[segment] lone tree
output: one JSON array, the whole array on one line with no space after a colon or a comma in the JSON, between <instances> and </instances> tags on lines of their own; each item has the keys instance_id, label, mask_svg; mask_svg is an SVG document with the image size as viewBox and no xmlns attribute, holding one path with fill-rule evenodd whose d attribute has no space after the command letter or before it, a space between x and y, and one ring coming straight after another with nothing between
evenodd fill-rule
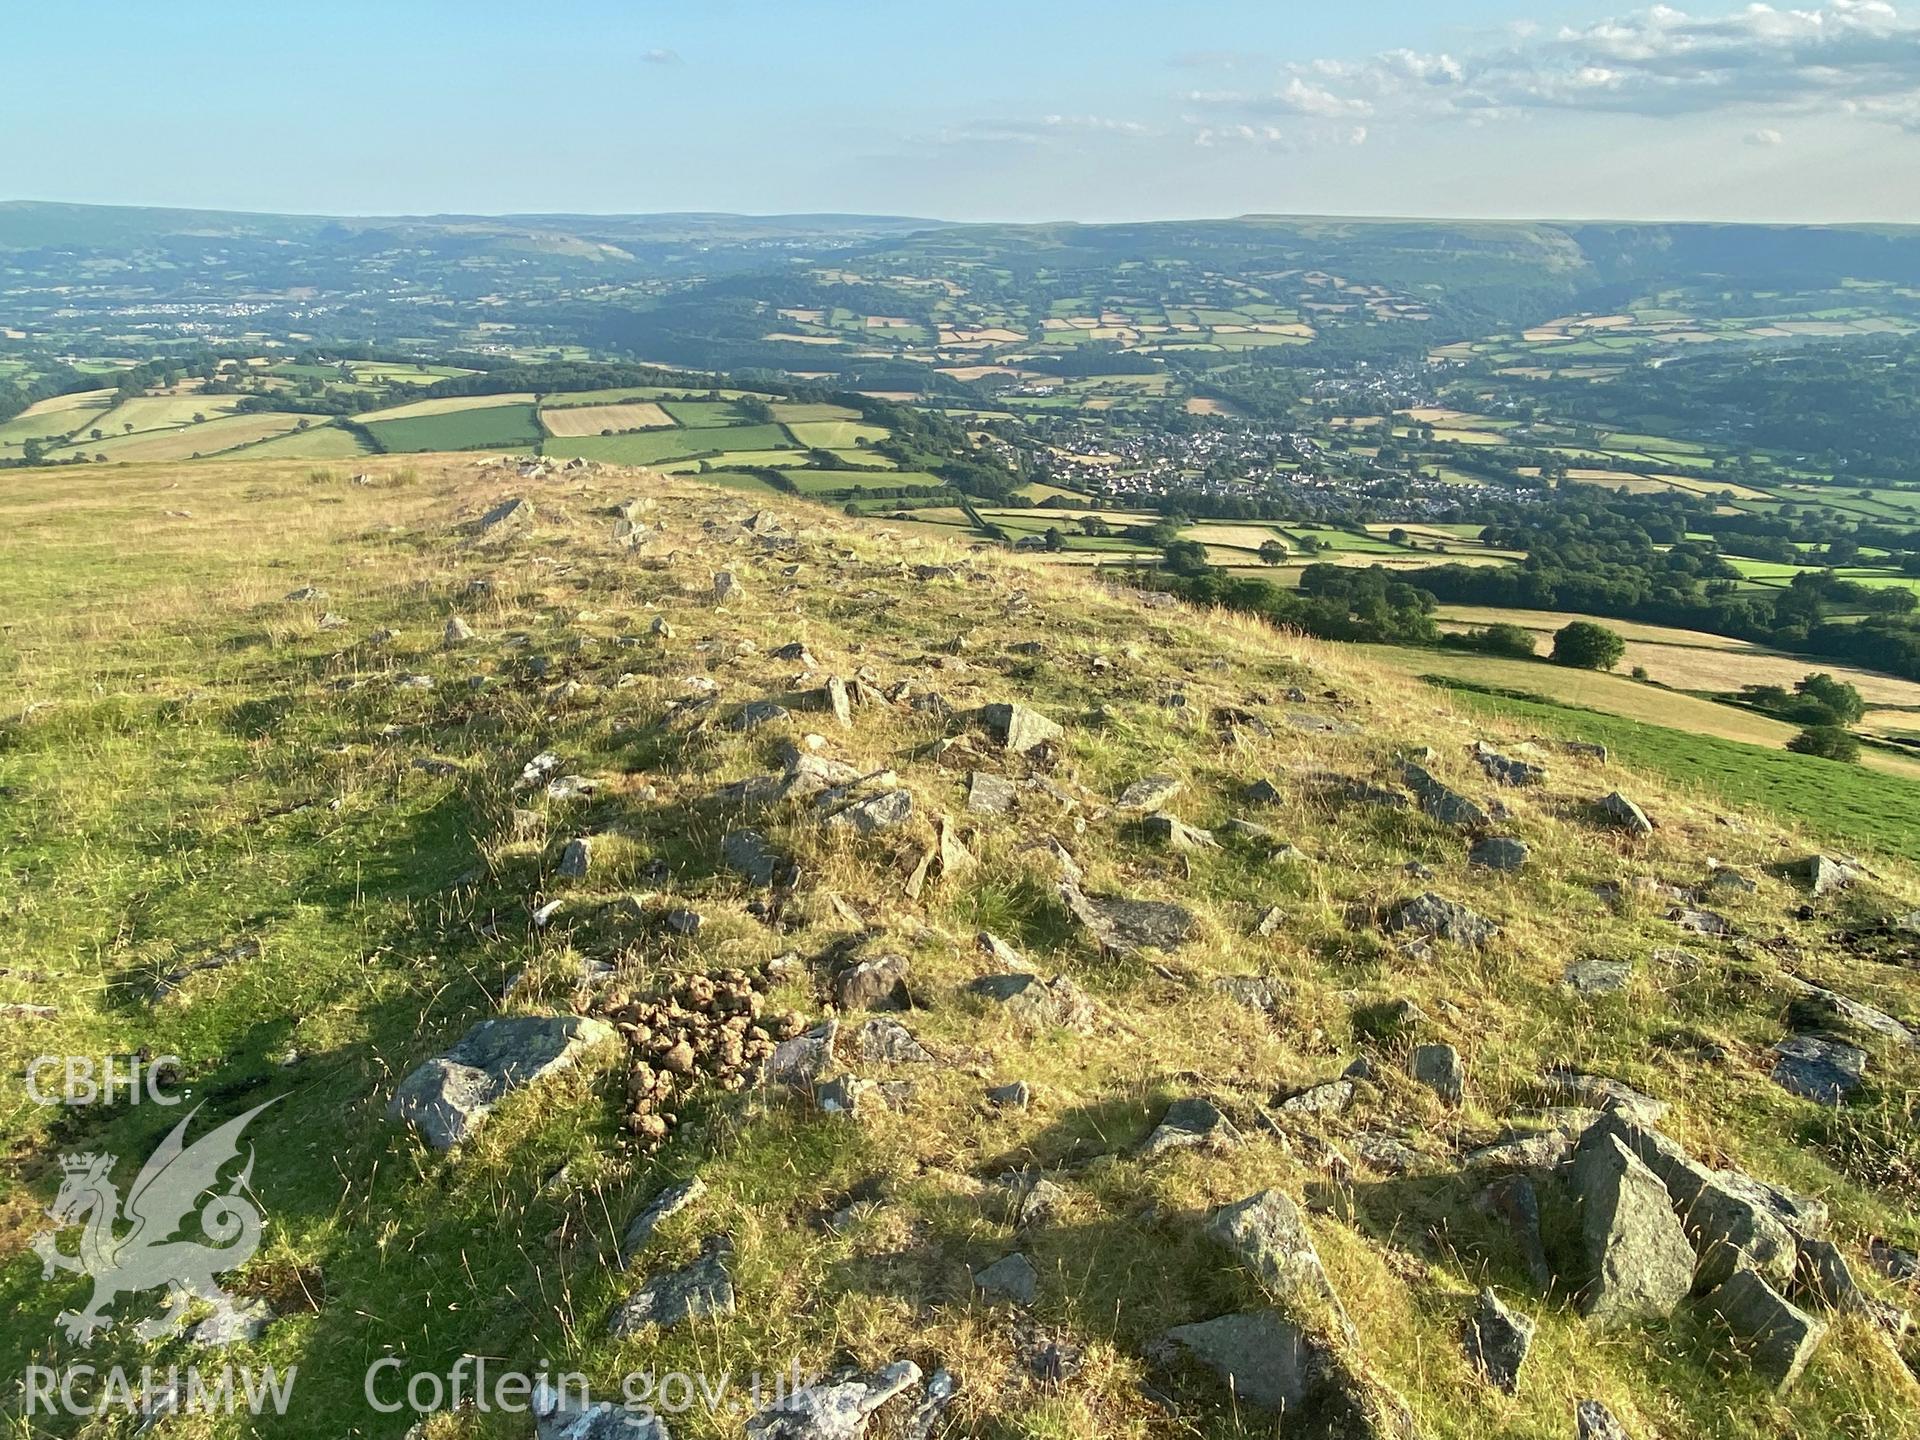
<instances>
[{"instance_id":1,"label":"lone tree","mask_svg":"<svg viewBox=\"0 0 1920 1440\"><path fill-rule=\"evenodd\" d=\"M1280 565L1286 560L1288 552L1286 547L1279 539L1264 541L1258 548L1258 554L1263 563L1272 566Z\"/></svg>"},{"instance_id":2,"label":"lone tree","mask_svg":"<svg viewBox=\"0 0 1920 1440\"><path fill-rule=\"evenodd\" d=\"M1794 752L1846 763L1857 763L1860 752L1860 742L1851 732L1838 725L1816 725L1805 728L1787 742L1787 748Z\"/></svg>"},{"instance_id":3,"label":"lone tree","mask_svg":"<svg viewBox=\"0 0 1920 1440\"><path fill-rule=\"evenodd\" d=\"M1603 626L1587 621L1574 621L1556 632L1551 658L1556 664L1598 670L1609 670L1624 657L1625 642L1619 634Z\"/></svg>"}]
</instances>

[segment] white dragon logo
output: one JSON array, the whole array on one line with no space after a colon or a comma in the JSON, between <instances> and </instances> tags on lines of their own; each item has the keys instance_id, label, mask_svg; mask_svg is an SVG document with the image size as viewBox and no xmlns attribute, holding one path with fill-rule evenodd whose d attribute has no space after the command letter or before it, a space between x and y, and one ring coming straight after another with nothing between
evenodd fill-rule
<instances>
[{"instance_id":1,"label":"white dragon logo","mask_svg":"<svg viewBox=\"0 0 1920 1440\"><path fill-rule=\"evenodd\" d=\"M183 1138L199 1107L177 1125L141 1169L123 1204L110 1176L117 1157L109 1154L62 1155L63 1181L48 1214L57 1224L35 1236L31 1247L43 1260L43 1280L62 1270L91 1276L95 1289L85 1310L60 1312L57 1319L69 1339L90 1346L94 1333L110 1323L105 1311L116 1296L166 1288L167 1310L135 1326L138 1337L151 1341L179 1330L195 1298L230 1306L231 1298L213 1277L242 1265L255 1253L261 1238L261 1213L246 1193L254 1159L250 1148L243 1168L224 1192L211 1195L199 1212L200 1227L213 1245L176 1237L199 1198L217 1187L221 1169L240 1154L240 1135L247 1123L268 1106L264 1104L224 1124L187 1147ZM58 1232L74 1224L83 1224L77 1254L69 1256L57 1249ZM132 1228L120 1235L116 1227L128 1221Z\"/></svg>"}]
</instances>

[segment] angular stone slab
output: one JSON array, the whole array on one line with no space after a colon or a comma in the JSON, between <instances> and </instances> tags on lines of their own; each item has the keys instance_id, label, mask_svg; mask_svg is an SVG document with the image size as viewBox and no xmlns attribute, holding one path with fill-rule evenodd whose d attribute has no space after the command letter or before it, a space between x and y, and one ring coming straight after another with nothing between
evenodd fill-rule
<instances>
[{"instance_id":1,"label":"angular stone slab","mask_svg":"<svg viewBox=\"0 0 1920 1440\"><path fill-rule=\"evenodd\" d=\"M387 1108L391 1117L414 1125L434 1148L444 1150L458 1144L475 1132L505 1096L572 1065L583 1051L612 1039L615 1033L604 1021L574 1016L527 1016L485 1020L474 1026L451 1050L420 1065L401 1082Z\"/></svg>"}]
</instances>

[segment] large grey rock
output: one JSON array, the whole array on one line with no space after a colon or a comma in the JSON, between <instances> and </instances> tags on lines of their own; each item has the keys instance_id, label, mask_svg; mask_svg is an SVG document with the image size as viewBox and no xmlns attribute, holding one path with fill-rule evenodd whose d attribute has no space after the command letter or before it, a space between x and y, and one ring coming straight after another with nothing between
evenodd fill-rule
<instances>
[{"instance_id":1,"label":"large grey rock","mask_svg":"<svg viewBox=\"0 0 1920 1440\"><path fill-rule=\"evenodd\" d=\"M731 1248L722 1236L711 1238L697 1259L684 1268L659 1273L614 1308L609 1320L609 1332L616 1338L627 1338L654 1324L665 1329L690 1319L733 1314L736 1298L726 1262Z\"/></svg>"},{"instance_id":2,"label":"large grey rock","mask_svg":"<svg viewBox=\"0 0 1920 1440\"><path fill-rule=\"evenodd\" d=\"M1451 828L1470 830L1484 830L1492 824L1491 817L1483 807L1446 785L1417 764L1407 763L1402 769L1402 780L1413 793L1423 812L1436 821Z\"/></svg>"},{"instance_id":3,"label":"large grey rock","mask_svg":"<svg viewBox=\"0 0 1920 1440\"><path fill-rule=\"evenodd\" d=\"M1023 1305L1032 1303L1036 1295L1038 1278L1037 1272L1025 1255L1015 1252L976 1273L973 1278L974 1287L986 1294L999 1296Z\"/></svg>"},{"instance_id":4,"label":"large grey rock","mask_svg":"<svg viewBox=\"0 0 1920 1440\"><path fill-rule=\"evenodd\" d=\"M1170 952L1190 938L1197 923L1191 911L1175 903L1088 894L1072 881L1061 881L1057 889L1071 915L1091 932L1103 950L1128 955L1146 947Z\"/></svg>"},{"instance_id":5,"label":"large grey rock","mask_svg":"<svg viewBox=\"0 0 1920 1440\"><path fill-rule=\"evenodd\" d=\"M792 870L792 861L774 848L758 830L744 829L727 833L722 839L722 857L727 867L757 886L770 887L783 882Z\"/></svg>"},{"instance_id":6,"label":"large grey rock","mask_svg":"<svg viewBox=\"0 0 1920 1440\"><path fill-rule=\"evenodd\" d=\"M1822 1105L1836 1106L1844 1102L1863 1082L1867 1061L1866 1051L1840 1040L1810 1035L1791 1035L1779 1042L1774 1048L1775 1062L1770 1078L1784 1089Z\"/></svg>"},{"instance_id":7,"label":"large grey rock","mask_svg":"<svg viewBox=\"0 0 1920 1440\"><path fill-rule=\"evenodd\" d=\"M856 963L838 973L831 982L835 1004L843 1011L880 1010L906 1009L909 998L906 982L909 971L909 960L905 955L889 953Z\"/></svg>"},{"instance_id":8,"label":"large grey rock","mask_svg":"<svg viewBox=\"0 0 1920 1440\"><path fill-rule=\"evenodd\" d=\"M904 789L893 789L858 801L834 814L825 823L829 830L847 831L862 836L872 836L905 824L912 817L914 805L912 793Z\"/></svg>"},{"instance_id":9,"label":"large grey rock","mask_svg":"<svg viewBox=\"0 0 1920 1440\"><path fill-rule=\"evenodd\" d=\"M1153 774L1136 781L1126 787L1115 801L1115 808L1124 811L1153 811L1158 809L1184 788L1183 782L1175 777L1163 774Z\"/></svg>"},{"instance_id":10,"label":"large grey rock","mask_svg":"<svg viewBox=\"0 0 1920 1440\"><path fill-rule=\"evenodd\" d=\"M1739 1269L1707 1300L1712 1309L1724 1320L1754 1370L1780 1390L1785 1390L1797 1379L1826 1334L1827 1324L1790 1303L1754 1271Z\"/></svg>"},{"instance_id":11,"label":"large grey rock","mask_svg":"<svg viewBox=\"0 0 1920 1440\"><path fill-rule=\"evenodd\" d=\"M615 1031L603 1021L575 1016L530 1016L485 1020L472 1027L451 1050L420 1065L403 1080L388 1105L389 1116L414 1125L433 1148L446 1150L470 1137L505 1096L571 1066L585 1050L614 1038Z\"/></svg>"},{"instance_id":12,"label":"large grey rock","mask_svg":"<svg viewBox=\"0 0 1920 1440\"><path fill-rule=\"evenodd\" d=\"M1309 1086L1276 1099L1275 1108L1282 1112L1301 1114L1320 1114L1339 1113L1352 1103L1356 1089L1353 1081L1342 1078Z\"/></svg>"},{"instance_id":13,"label":"large grey rock","mask_svg":"<svg viewBox=\"0 0 1920 1440\"><path fill-rule=\"evenodd\" d=\"M1586 995L1617 993L1626 988L1632 977L1632 963L1626 960L1606 957L1584 957L1570 964L1563 975L1567 986L1579 994Z\"/></svg>"},{"instance_id":14,"label":"large grey rock","mask_svg":"<svg viewBox=\"0 0 1920 1440\"><path fill-rule=\"evenodd\" d=\"M1674 1214L1665 1185L1602 1124L1596 1124L1576 1147L1569 1188L1581 1202L1584 1245L1593 1278L1582 1302L1587 1316L1602 1325L1669 1316L1692 1287L1695 1254Z\"/></svg>"},{"instance_id":15,"label":"large grey rock","mask_svg":"<svg viewBox=\"0 0 1920 1440\"><path fill-rule=\"evenodd\" d=\"M1188 1097L1173 1102L1166 1111L1161 1122L1141 1145L1140 1155L1151 1158L1176 1149L1199 1148L1217 1148L1238 1143L1240 1137L1232 1125L1212 1102L1202 1097Z\"/></svg>"},{"instance_id":16,"label":"large grey rock","mask_svg":"<svg viewBox=\"0 0 1920 1440\"><path fill-rule=\"evenodd\" d=\"M1495 836L1482 839L1473 846L1468 857L1471 865L1500 872L1514 872L1524 867L1530 855L1530 848L1522 841L1514 837Z\"/></svg>"},{"instance_id":17,"label":"large grey rock","mask_svg":"<svg viewBox=\"0 0 1920 1440\"><path fill-rule=\"evenodd\" d=\"M1904 1309L1869 1294L1860 1286L1840 1246L1827 1239L1801 1235L1795 1237L1798 1253L1792 1293L1827 1308L1863 1315L1895 1339L1903 1337L1911 1327L1913 1317Z\"/></svg>"},{"instance_id":18,"label":"large grey rock","mask_svg":"<svg viewBox=\"0 0 1920 1440\"><path fill-rule=\"evenodd\" d=\"M1237 1398L1266 1410L1285 1412L1299 1408L1315 1381L1317 1369L1315 1349L1306 1332L1269 1310L1226 1315L1168 1330L1166 1339L1181 1347L1224 1380Z\"/></svg>"},{"instance_id":19,"label":"large grey rock","mask_svg":"<svg viewBox=\"0 0 1920 1440\"><path fill-rule=\"evenodd\" d=\"M740 708L726 723L726 729L738 732L746 732L788 718L790 712L783 706L771 700L759 699L750 702Z\"/></svg>"},{"instance_id":20,"label":"large grey rock","mask_svg":"<svg viewBox=\"0 0 1920 1440\"><path fill-rule=\"evenodd\" d=\"M855 1029L849 1043L854 1054L863 1060L876 1063L899 1063L922 1064L932 1063L934 1058L902 1023L889 1017L877 1017L866 1021Z\"/></svg>"},{"instance_id":21,"label":"large grey rock","mask_svg":"<svg viewBox=\"0 0 1920 1440\"><path fill-rule=\"evenodd\" d=\"M585 878L590 871L592 860L592 843L590 837L577 837L568 841L564 848L557 867L557 873L564 878Z\"/></svg>"},{"instance_id":22,"label":"large grey rock","mask_svg":"<svg viewBox=\"0 0 1920 1440\"><path fill-rule=\"evenodd\" d=\"M1812 1005L1839 1017L1850 1025L1908 1046L1920 1045L1920 1037L1907 1025L1878 1008L1792 975L1783 975L1783 982L1800 997Z\"/></svg>"},{"instance_id":23,"label":"large grey rock","mask_svg":"<svg viewBox=\"0 0 1920 1440\"><path fill-rule=\"evenodd\" d=\"M1463 1325L1463 1344L1469 1360L1492 1384L1510 1395L1517 1390L1519 1374L1528 1354L1535 1330L1535 1321L1508 1308L1489 1287L1481 1290L1476 1305Z\"/></svg>"},{"instance_id":24,"label":"large grey rock","mask_svg":"<svg viewBox=\"0 0 1920 1440\"><path fill-rule=\"evenodd\" d=\"M1545 782L1547 773L1544 767L1505 755L1479 741L1471 749L1472 756L1490 778L1499 784L1511 787L1537 786Z\"/></svg>"},{"instance_id":25,"label":"large grey rock","mask_svg":"<svg viewBox=\"0 0 1920 1440\"><path fill-rule=\"evenodd\" d=\"M1653 824L1640 806L1620 792L1616 791L1603 797L1598 803L1598 808L1611 823L1637 836L1650 836L1654 830Z\"/></svg>"},{"instance_id":26,"label":"large grey rock","mask_svg":"<svg viewBox=\"0 0 1920 1440\"><path fill-rule=\"evenodd\" d=\"M688 1207L704 1195L707 1186L695 1175L684 1181L669 1185L657 1194L629 1225L620 1247L621 1266L625 1269L647 1244L660 1223Z\"/></svg>"},{"instance_id":27,"label":"large grey rock","mask_svg":"<svg viewBox=\"0 0 1920 1440\"><path fill-rule=\"evenodd\" d=\"M1069 977L1060 974L1047 981L1031 973L1013 973L983 977L972 984L971 989L1000 1003L1004 1013L1023 1025L1036 1030L1056 1026L1084 1033L1091 1032L1094 1019L1093 1004Z\"/></svg>"},{"instance_id":28,"label":"large grey rock","mask_svg":"<svg viewBox=\"0 0 1920 1440\"><path fill-rule=\"evenodd\" d=\"M1310 1316L1329 1312L1343 1331L1351 1327L1315 1247L1301 1210L1286 1194L1271 1188L1219 1209L1206 1224L1206 1234L1232 1253L1290 1314Z\"/></svg>"},{"instance_id":29,"label":"large grey rock","mask_svg":"<svg viewBox=\"0 0 1920 1440\"><path fill-rule=\"evenodd\" d=\"M1464 1066L1456 1047L1441 1043L1417 1045L1411 1053L1409 1065L1412 1077L1431 1090L1448 1104L1457 1105L1464 1100L1465 1082Z\"/></svg>"},{"instance_id":30,"label":"large grey rock","mask_svg":"<svg viewBox=\"0 0 1920 1440\"><path fill-rule=\"evenodd\" d=\"M212 1312L195 1324L189 1333L189 1343L198 1346L217 1348L256 1341L275 1316L266 1300L255 1298L236 1301L224 1297L215 1302Z\"/></svg>"},{"instance_id":31,"label":"large grey rock","mask_svg":"<svg viewBox=\"0 0 1920 1440\"><path fill-rule=\"evenodd\" d=\"M1814 854L1794 867L1798 877L1805 883L1813 896L1817 898L1854 884L1860 873L1853 865L1823 854Z\"/></svg>"},{"instance_id":32,"label":"large grey rock","mask_svg":"<svg viewBox=\"0 0 1920 1440\"><path fill-rule=\"evenodd\" d=\"M1060 740L1064 735L1063 727L1023 704L1002 702L985 705L979 713L981 722L991 736L1007 750L1016 754L1025 754L1046 744Z\"/></svg>"},{"instance_id":33,"label":"large grey rock","mask_svg":"<svg viewBox=\"0 0 1920 1440\"><path fill-rule=\"evenodd\" d=\"M1003 814L1012 809L1017 802L1017 790L1012 783L1001 777L979 771L973 771L969 773L966 807L969 812L979 814Z\"/></svg>"},{"instance_id":34,"label":"large grey rock","mask_svg":"<svg viewBox=\"0 0 1920 1440\"><path fill-rule=\"evenodd\" d=\"M857 1440L865 1434L871 1415L887 1402L918 1385L922 1373L912 1361L901 1360L870 1374L823 1380L782 1397L747 1420L746 1433L750 1440Z\"/></svg>"},{"instance_id":35,"label":"large grey rock","mask_svg":"<svg viewBox=\"0 0 1920 1440\"><path fill-rule=\"evenodd\" d=\"M1388 913L1383 927L1391 933L1407 933L1433 936L1473 948L1485 948L1500 932L1499 927L1466 907L1431 891L1398 903Z\"/></svg>"}]
</instances>

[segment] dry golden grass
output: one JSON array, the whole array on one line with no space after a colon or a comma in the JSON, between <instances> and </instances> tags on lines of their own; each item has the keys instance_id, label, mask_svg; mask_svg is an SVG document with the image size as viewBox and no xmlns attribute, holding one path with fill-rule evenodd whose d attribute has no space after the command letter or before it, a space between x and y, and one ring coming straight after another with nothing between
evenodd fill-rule
<instances>
[{"instance_id":1,"label":"dry golden grass","mask_svg":"<svg viewBox=\"0 0 1920 1440\"><path fill-rule=\"evenodd\" d=\"M597 435L604 430L623 431L672 427L675 423L670 415L655 402L634 402L621 404L568 407L545 407L539 413L540 421L549 434L560 437Z\"/></svg>"},{"instance_id":2,"label":"dry golden grass","mask_svg":"<svg viewBox=\"0 0 1920 1440\"><path fill-rule=\"evenodd\" d=\"M350 1397L369 1347L554 1360L606 1382L630 1370L916 1359L961 1373L956 1433L1100 1438L1235 1434L1225 1393L1179 1376L1174 1417L1140 1389L1170 1383L1150 1351L1166 1326L1272 1302L1199 1233L1208 1208L1272 1186L1311 1203L1310 1229L1360 1334L1353 1362L1402 1394L1432 1436L1564 1435L1571 1399L1598 1395L1642 1436L1840 1435L1872 1413L1875 1440L1914 1440L1916 1403L1894 1357L1842 1322L1790 1403L1720 1374L1691 1320L1595 1336L1564 1298L1522 1288L1508 1243L1475 1210L1457 1153L1536 1113L1547 1063L1603 1068L1673 1101L1672 1131L1704 1156L1828 1198L1849 1251L1875 1231L1912 1244L1919 1221L1879 1157L1908 1143L1900 1107L1856 1116L1866 1151L1817 1141L1830 1118L1765 1082L1789 964L1911 1014L1912 977L1836 950L1770 865L1809 846L1789 823L1691 791L1546 747L1547 785L1499 794L1534 861L1515 877L1471 870L1462 838L1414 815L1316 800L1316 771L1392 780L1395 755L1422 744L1448 783L1484 795L1474 740L1519 753L1532 729L1486 718L1355 647L1304 640L1243 616L1151 605L1050 564L856 526L826 508L769 500L792 541L766 549L739 523L760 504L687 479L593 469L524 482L458 458L368 459L373 488L299 465L208 464L74 475L31 472L0 500L0 585L26 694L56 705L13 731L0 767L34 761L56 726L108 698L211 690L216 707L284 698L299 728L209 748L206 794L180 785L188 728L81 739L91 766L6 769L30 806L99 846L194 845L193 865L144 877L137 900L89 909L101 872L49 866L6 888L0 959L26 913L61 916L58 1028L32 1038L121 1051L159 1038L149 1007L110 1003L81 984L127 962L126 945L174 944L286 903L286 859L308 893L342 893L276 924L272 983L211 979L189 996L214 1092L258 1030L319 1058L292 1075L285 1119L259 1142L263 1193L308 1168L310 1203L276 1214L274 1255L325 1274L321 1309L279 1320L266 1342ZM908 954L918 1007L901 1018L942 1064L850 1069L916 1083L910 1106L852 1123L783 1096L706 1097L658 1164L624 1147L605 1114L622 1078L609 1058L505 1105L458 1158L425 1157L379 1118L394 1079L479 1016L567 1008L583 957L605 958L635 984L684 968L800 957L774 1001L819 1014L831 956L852 942ZM825 830L797 805L754 818L807 877L772 925L746 909L756 894L714 866L717 786L775 766L775 739L819 729L825 753L896 772L916 803L908 826L866 842ZM605 1334L607 1306L635 1281L607 1263L625 1220L670 1177L699 1169L708 1197L662 1229L640 1269L679 1264L716 1230L733 1236L737 1314L621 1343ZM967 814L963 774L976 763L1027 778L1012 756L936 758L975 705L1014 698L1068 726L1062 751L1010 818ZM1196 915L1196 938L1164 957L1105 956L1066 924L1034 836L1056 836L1098 891L1177 901ZM1218 827L1256 777L1279 784L1283 802L1259 814L1305 855L1285 862L1241 842L1188 856L1156 849L1109 801L1149 772L1181 777L1180 815ZM1755 877L1755 891L1714 899L1747 934L1787 937L1793 952L1692 942L1684 971L1645 958L1683 940L1650 902L1603 903L1596 884L1698 883L1710 853ZM1025 1031L964 987L997 967L972 940L984 927L1086 988L1099 1010L1091 1035ZM1054 1393L1027 1379L1008 1341L1014 1314L971 1297L971 1273L1018 1248L1041 1276L1032 1318L1086 1347L1085 1373ZM1540 1327L1521 1393L1505 1398L1469 1372L1457 1335L1480 1284L1497 1283ZM1355 1011L1403 997L1467 1060L1468 1102L1449 1109L1406 1075L1406 1042L1364 1038ZM1374 922L1380 906L1431 886L1507 927L1489 951L1400 949ZM865 668L946 704L864 706L847 732L794 696L794 640L829 674ZM1143 1160L1136 1147L1174 1097L1211 1096L1244 1137L1232 1149ZM613 947L592 919L622 897L653 888L708 917L698 936ZM1273 1095L1336 1074L1362 1049L1375 1071L1348 1115L1272 1118ZM792 697L786 724L744 735L674 710L693 675L718 688L715 720L751 698ZM550 747L605 788L575 809L511 788L525 757ZM1061 1216L1024 1232L1009 1224L995 1178L1032 1166L1066 1187ZM904 884L936 814L954 820L972 864L913 897ZM1626 997L1583 1001L1561 983L1568 959L1595 952L1638 962ZM1342 1184L1325 1158L1373 1132L1399 1136L1428 1166L1401 1178L1358 1159ZM1588 801L1624 786L1661 822L1643 844L1591 823ZM535 501L528 534L484 544L460 528L507 492ZM373 824L454 815L475 851L439 856L403 824L368 854ZM1876 860L1877 879L1842 903L1913 907L1920 885L1907 866ZM607 507L635 492L657 501L642 551L616 549ZM1263 1017L1214 990L1215 978L1259 974L1275 983L1277 1013ZM602 858L583 881L552 873L557 844L591 827ZM251 812L309 787L336 803L276 830ZM324 585L346 632L280 597L304 583ZM400 668L437 674L439 689L403 706L385 682ZM983 1088L1017 1078L1035 1086L1031 1110L993 1110ZM1272 723L1229 744L1214 712L1251 705ZM1915 1057L1876 1048L1875 1080L1910 1090ZM335 964L327 985L292 1006L282 990L307 965ZM440 647L436 626L457 611L480 633L457 652ZM111 540L134 522L154 548L113 565ZM693 1418L675 1434L737 1436L739 1422ZM716 608L710 576L733 569L745 592ZM918 561L964 565L965 578L914 580ZM1297 727L1290 710L1346 721L1349 734ZM23 1287L40 1329L61 1297ZM301 1438L341 1433L335 1413L299 1422ZM567 908L545 929L525 917L548 897ZM423 754L448 755L457 777L412 768ZM856 1186L876 1202L832 1226ZM1254 921L1271 904L1286 922L1263 937ZM441 889L436 863L478 875Z\"/></svg>"}]
</instances>

